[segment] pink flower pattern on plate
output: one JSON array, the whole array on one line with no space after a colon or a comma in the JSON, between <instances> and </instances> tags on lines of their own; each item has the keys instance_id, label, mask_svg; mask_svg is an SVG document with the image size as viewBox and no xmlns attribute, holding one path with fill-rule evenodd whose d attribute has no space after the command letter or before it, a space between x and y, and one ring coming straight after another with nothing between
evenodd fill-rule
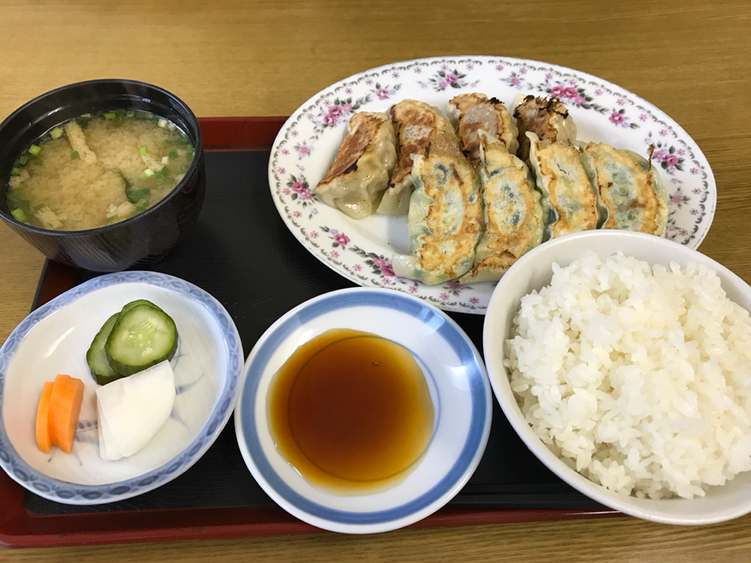
<instances>
[{"instance_id":1,"label":"pink flower pattern on plate","mask_svg":"<svg viewBox=\"0 0 751 563\"><path fill-rule=\"evenodd\" d=\"M635 129L640 127L638 124L630 121L627 116L624 107L619 109L613 109L609 117L609 121L615 125L619 126L622 128L628 128Z\"/></svg>"},{"instance_id":2,"label":"pink flower pattern on plate","mask_svg":"<svg viewBox=\"0 0 751 563\"><path fill-rule=\"evenodd\" d=\"M677 171L683 171L684 167L685 158L679 155L677 150L674 145L670 145L657 140L654 144L654 150L652 154L652 162L666 172L672 175Z\"/></svg>"},{"instance_id":3,"label":"pink flower pattern on plate","mask_svg":"<svg viewBox=\"0 0 751 563\"><path fill-rule=\"evenodd\" d=\"M467 75L456 69L450 70L445 66L426 81L428 82L418 82L423 88L432 87L432 89L438 92L444 91L448 88L458 89L470 86L472 85L466 79Z\"/></svg>"},{"instance_id":4,"label":"pink flower pattern on plate","mask_svg":"<svg viewBox=\"0 0 751 563\"><path fill-rule=\"evenodd\" d=\"M371 261L373 266L377 267L381 274L382 275L388 277L392 277L395 275L390 261L382 258L373 258Z\"/></svg>"},{"instance_id":5,"label":"pink flower pattern on plate","mask_svg":"<svg viewBox=\"0 0 751 563\"><path fill-rule=\"evenodd\" d=\"M313 195L309 188L308 180L302 175L296 176L291 174L286 185L291 194L291 198L294 202L299 199L305 202L313 199Z\"/></svg>"},{"instance_id":6,"label":"pink flower pattern on plate","mask_svg":"<svg viewBox=\"0 0 751 563\"><path fill-rule=\"evenodd\" d=\"M382 85L377 82L374 87L373 92L378 100L385 100L390 98L394 96L400 88L402 84L395 84L394 86L390 86L386 84Z\"/></svg>"},{"instance_id":7,"label":"pink flower pattern on plate","mask_svg":"<svg viewBox=\"0 0 751 563\"><path fill-rule=\"evenodd\" d=\"M690 202L691 198L683 193L680 187L669 196L669 204L678 208L679 209Z\"/></svg>"},{"instance_id":8,"label":"pink flower pattern on plate","mask_svg":"<svg viewBox=\"0 0 751 563\"><path fill-rule=\"evenodd\" d=\"M505 82L510 86L518 90L526 89L527 90L532 90L532 85L528 82L524 81L522 74L516 71L513 71L507 76L500 79Z\"/></svg>"},{"instance_id":9,"label":"pink flower pattern on plate","mask_svg":"<svg viewBox=\"0 0 751 563\"><path fill-rule=\"evenodd\" d=\"M307 143L312 143L318 140L321 134L328 129L332 129L348 122L349 116L360 109L363 105L371 101L371 95L369 94L354 100L350 94L348 97L336 98L332 100L326 99L319 109L317 114L308 112L307 117L314 125L314 135L308 139ZM310 153L306 153L299 156L305 156Z\"/></svg>"},{"instance_id":10,"label":"pink flower pattern on plate","mask_svg":"<svg viewBox=\"0 0 751 563\"><path fill-rule=\"evenodd\" d=\"M714 182L706 169L701 151L665 116L638 98L598 79L546 64L495 57L474 57L465 59L433 59L390 65L355 76L323 92L285 126L272 158L270 169L273 195L283 216L306 246L334 268L361 284L388 287L418 296L445 309L471 312L484 310L492 284L461 285L455 280L434 287L395 276L390 260L394 247L381 246L369 236L363 237L356 226L332 219L332 210L321 203L305 176L310 175L313 182L330 157L331 145L344 137L350 116L361 109L382 111L401 97L420 98L420 89L430 89L435 100L430 102L440 106L457 93L475 91L499 96L509 107L517 93L537 93L558 96L577 118L582 110L592 110L587 126L609 130L616 128L622 138L631 138L629 130L641 127L647 132L639 138L655 145L652 161L668 177L662 179L668 188L669 204L668 237L684 244L703 237L711 218L714 200ZM634 141L625 147L644 154L645 146Z\"/></svg>"},{"instance_id":11,"label":"pink flower pattern on plate","mask_svg":"<svg viewBox=\"0 0 751 563\"><path fill-rule=\"evenodd\" d=\"M565 105L578 107L589 110L594 110L600 113L605 113L607 110L602 106L594 102L594 97L588 94L584 87L575 85L577 84L572 80L565 82L561 81L553 82L549 80L537 86L537 90L547 93L548 95L558 97Z\"/></svg>"},{"instance_id":12,"label":"pink flower pattern on plate","mask_svg":"<svg viewBox=\"0 0 751 563\"><path fill-rule=\"evenodd\" d=\"M298 158L309 156L312 151L312 147L305 143L300 143L293 147L298 154Z\"/></svg>"}]
</instances>

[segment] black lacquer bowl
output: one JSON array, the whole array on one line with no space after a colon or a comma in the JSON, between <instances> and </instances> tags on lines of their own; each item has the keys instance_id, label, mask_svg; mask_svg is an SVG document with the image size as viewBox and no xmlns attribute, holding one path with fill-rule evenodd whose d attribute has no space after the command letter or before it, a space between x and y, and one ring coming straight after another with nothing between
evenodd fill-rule
<instances>
[{"instance_id":1,"label":"black lacquer bowl","mask_svg":"<svg viewBox=\"0 0 751 563\"><path fill-rule=\"evenodd\" d=\"M154 264L178 244L200 213L205 193L205 169L201 133L197 119L187 105L174 95L156 86L136 81L117 79L103 79L76 83L53 90L30 101L14 112L0 124L0 217L15 231L52 260L96 272L112 272ZM54 127L83 114L117 109L130 109L150 112L172 121L186 133L194 148L194 158L184 177L168 195L149 209L121 222L89 230L71 231L58 231L42 229L17 221L10 213L7 202L8 180L14 161L29 144Z\"/></svg>"}]
</instances>

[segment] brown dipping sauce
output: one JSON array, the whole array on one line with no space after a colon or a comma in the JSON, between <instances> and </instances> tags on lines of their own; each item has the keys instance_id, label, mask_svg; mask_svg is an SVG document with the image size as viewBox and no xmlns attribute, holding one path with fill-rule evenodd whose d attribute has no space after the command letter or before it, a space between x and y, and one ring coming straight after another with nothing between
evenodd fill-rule
<instances>
[{"instance_id":1,"label":"brown dipping sauce","mask_svg":"<svg viewBox=\"0 0 751 563\"><path fill-rule=\"evenodd\" d=\"M404 477L425 451L432 435L434 420L434 410L424 374L408 350L393 342L373 334L349 329L332 329L314 338L297 349L275 375L270 385L268 399L268 416L271 434L280 453L304 478L314 485L339 492L356 492L392 485Z\"/></svg>"}]
</instances>

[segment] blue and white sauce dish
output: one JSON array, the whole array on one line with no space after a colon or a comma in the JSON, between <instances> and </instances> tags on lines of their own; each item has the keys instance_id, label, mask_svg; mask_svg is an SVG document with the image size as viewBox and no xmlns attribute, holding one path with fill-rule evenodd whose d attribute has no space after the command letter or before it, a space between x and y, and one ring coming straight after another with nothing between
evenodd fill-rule
<instances>
[{"instance_id":1,"label":"blue and white sauce dish","mask_svg":"<svg viewBox=\"0 0 751 563\"><path fill-rule=\"evenodd\" d=\"M239 391L244 355L236 326L223 306L205 291L181 279L160 273L134 271L104 275L88 281L64 293L32 312L11 334L0 350L0 465L10 477L29 490L47 499L67 504L90 505L123 500L159 487L185 472L208 450L228 421ZM174 318L179 334L178 351L172 361L177 395L171 416L147 445L130 457L115 461L103 460L99 453L96 401L96 383L90 373L85 356L93 338L110 315L120 310L124 304L137 299L149 299ZM54 446L48 454L37 449L35 435L35 418L43 381L52 381L57 373L64 373L82 380L86 385L72 454L66 454Z\"/></svg>"},{"instance_id":2,"label":"blue and white sauce dish","mask_svg":"<svg viewBox=\"0 0 751 563\"><path fill-rule=\"evenodd\" d=\"M319 528L353 534L381 532L400 528L422 519L441 508L459 492L473 474L486 447L492 418L492 396L484 365L476 348L459 326L439 309L417 298L384 289L351 288L324 294L299 305L275 322L256 343L245 364L243 385L235 409L235 429L241 453L252 475L270 497L292 515ZM423 371L434 407L433 432L425 452L404 477L390 488L371 491L355 490L340 494L311 485L277 450L269 428L267 397L269 386L276 373L298 347L330 329L351 329L375 334L401 345L411 353Z\"/></svg>"}]
</instances>

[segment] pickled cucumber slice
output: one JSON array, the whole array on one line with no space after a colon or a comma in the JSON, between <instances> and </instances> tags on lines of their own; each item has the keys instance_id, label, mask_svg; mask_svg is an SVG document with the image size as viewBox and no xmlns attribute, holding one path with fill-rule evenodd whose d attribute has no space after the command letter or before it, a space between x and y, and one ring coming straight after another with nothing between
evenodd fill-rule
<instances>
[{"instance_id":1,"label":"pickled cucumber slice","mask_svg":"<svg viewBox=\"0 0 751 563\"><path fill-rule=\"evenodd\" d=\"M125 304L120 312L121 315L134 307L141 305L148 305L153 307L161 311L163 310L155 304L148 300L144 299L138 299Z\"/></svg>"},{"instance_id":2,"label":"pickled cucumber slice","mask_svg":"<svg viewBox=\"0 0 751 563\"><path fill-rule=\"evenodd\" d=\"M109 317L92 341L91 345L87 352L86 357L87 363L96 382L100 385L105 385L123 376L111 368L105 349L108 338L114 326L120 315L118 312Z\"/></svg>"},{"instance_id":3,"label":"pickled cucumber slice","mask_svg":"<svg viewBox=\"0 0 751 563\"><path fill-rule=\"evenodd\" d=\"M130 306L126 305L120 313L106 342L105 349L109 364L113 370L123 376L131 375L165 360L171 360L177 350L178 338L176 326L172 318L162 310L150 303L142 303Z\"/></svg>"}]
</instances>

